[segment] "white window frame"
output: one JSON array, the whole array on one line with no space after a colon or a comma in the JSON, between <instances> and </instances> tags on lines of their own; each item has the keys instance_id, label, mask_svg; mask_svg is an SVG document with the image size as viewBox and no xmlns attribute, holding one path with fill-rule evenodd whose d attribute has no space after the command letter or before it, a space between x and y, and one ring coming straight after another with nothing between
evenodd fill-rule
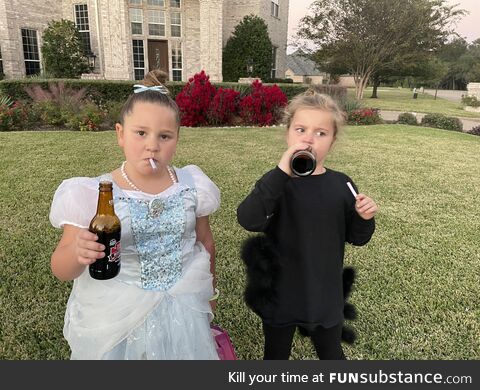
<instances>
[{"instance_id":1,"label":"white window frame","mask_svg":"<svg viewBox=\"0 0 480 390\"><path fill-rule=\"evenodd\" d=\"M155 4L154 1L154 0L148 0L147 3L147 5L152 6L161 7L165 7L165 0L156 0L157 1L155 2L159 4Z\"/></svg>"},{"instance_id":2,"label":"white window frame","mask_svg":"<svg viewBox=\"0 0 480 390\"><path fill-rule=\"evenodd\" d=\"M129 8L130 23L132 35L143 35L143 9L137 8ZM133 30L133 26L134 22L136 24L140 24L141 29L141 33L134 33Z\"/></svg>"},{"instance_id":3,"label":"white window frame","mask_svg":"<svg viewBox=\"0 0 480 390\"><path fill-rule=\"evenodd\" d=\"M147 9L148 27L148 35L152 36L156 36L165 37L166 35L166 24L165 17L166 19L165 11L157 9L149 9L148 11ZM150 25L154 25L163 26L163 34L152 34L150 31Z\"/></svg>"},{"instance_id":4,"label":"white window frame","mask_svg":"<svg viewBox=\"0 0 480 390\"><path fill-rule=\"evenodd\" d=\"M25 72L26 76L27 74L27 62L38 63L39 74L42 71L40 55L40 46L38 38L38 31L34 29L28 28L24 27L26 28L21 28L21 32L22 46L24 62ZM36 50L30 51L27 53L25 53L24 48L24 37L23 30L28 31L32 31L35 33L35 37ZM29 55L34 54L38 59L27 58L27 56L31 56ZM27 41L27 45L31 43ZM35 74L37 73L32 73Z\"/></svg>"},{"instance_id":5,"label":"white window frame","mask_svg":"<svg viewBox=\"0 0 480 390\"><path fill-rule=\"evenodd\" d=\"M182 4L181 5L181 0L173 0L169 0L169 2L170 8L174 8L177 9L181 8ZM177 7L177 3L176 5L177 1L178 1L178 5Z\"/></svg>"},{"instance_id":6,"label":"white window frame","mask_svg":"<svg viewBox=\"0 0 480 390\"><path fill-rule=\"evenodd\" d=\"M74 14L75 24L79 32L82 36L82 43L84 44L86 43L86 48L85 46L86 53L92 52L91 45L90 34L90 30L89 25L90 25L88 8L88 4L84 3L79 3L81 4L74 4ZM86 20L87 21L82 24L79 23L79 19L80 19L78 14L77 11L80 12L84 11L86 15L82 15L82 19ZM84 34L89 37L88 38L87 43L83 39ZM77 7L79 7L81 6L85 7L84 10L77 10ZM80 27L84 27L86 23L88 29L80 29Z\"/></svg>"},{"instance_id":7,"label":"white window frame","mask_svg":"<svg viewBox=\"0 0 480 390\"><path fill-rule=\"evenodd\" d=\"M170 36L173 37L178 38L182 37L182 13L179 11L171 11L170 14ZM173 23L173 14L178 14L180 19L180 23ZM175 27L179 27L180 33L180 35L174 35L173 33L173 29L174 25Z\"/></svg>"},{"instance_id":8,"label":"white window frame","mask_svg":"<svg viewBox=\"0 0 480 390\"><path fill-rule=\"evenodd\" d=\"M129 4L132 5L142 5L143 1L144 0L129 0Z\"/></svg>"},{"instance_id":9,"label":"white window frame","mask_svg":"<svg viewBox=\"0 0 480 390\"><path fill-rule=\"evenodd\" d=\"M136 80L142 80L145 75L146 66L145 55L145 43L143 39L132 39L132 55L133 63L132 61L133 69L133 78ZM138 42L142 42L143 67L135 66L135 57L137 53L135 52L135 48L136 48L135 44L136 40ZM142 70L143 72L143 77L141 78L135 78L135 71L138 70ZM140 59L136 60L140 62Z\"/></svg>"},{"instance_id":10,"label":"white window frame","mask_svg":"<svg viewBox=\"0 0 480 390\"><path fill-rule=\"evenodd\" d=\"M179 40L172 40L171 43L171 47L170 51L171 57L172 81L183 81L183 59L182 42ZM174 73L174 71L180 72L180 78L175 78ZM180 53L180 61L178 61L178 58L175 62L173 58L178 57L177 52L178 50Z\"/></svg>"},{"instance_id":11,"label":"white window frame","mask_svg":"<svg viewBox=\"0 0 480 390\"><path fill-rule=\"evenodd\" d=\"M276 17L274 18L279 18L279 0L271 0L271 16Z\"/></svg>"},{"instance_id":12,"label":"white window frame","mask_svg":"<svg viewBox=\"0 0 480 390\"><path fill-rule=\"evenodd\" d=\"M274 79L276 78L277 64L277 55L278 47L274 46L272 46L272 63L271 74L271 78Z\"/></svg>"}]
</instances>

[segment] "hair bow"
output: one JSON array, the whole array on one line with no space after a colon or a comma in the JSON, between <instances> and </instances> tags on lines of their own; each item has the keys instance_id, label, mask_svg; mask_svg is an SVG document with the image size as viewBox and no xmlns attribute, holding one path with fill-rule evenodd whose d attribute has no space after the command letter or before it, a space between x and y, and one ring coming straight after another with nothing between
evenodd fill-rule
<instances>
[{"instance_id":1,"label":"hair bow","mask_svg":"<svg viewBox=\"0 0 480 390\"><path fill-rule=\"evenodd\" d=\"M163 94L168 94L169 92L167 88L163 86L160 85L148 87L143 85L136 84L132 87L134 87L134 93L140 93L148 90L155 91L159 92Z\"/></svg>"}]
</instances>

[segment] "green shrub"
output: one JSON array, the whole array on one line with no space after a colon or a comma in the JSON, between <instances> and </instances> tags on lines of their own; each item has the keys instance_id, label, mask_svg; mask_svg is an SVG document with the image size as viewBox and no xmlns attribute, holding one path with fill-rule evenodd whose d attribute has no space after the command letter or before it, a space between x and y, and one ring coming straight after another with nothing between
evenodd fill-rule
<instances>
[{"instance_id":1,"label":"green shrub","mask_svg":"<svg viewBox=\"0 0 480 390\"><path fill-rule=\"evenodd\" d=\"M346 99L342 102L340 102L340 107L341 107L343 111L347 113L347 115L351 112L362 108L363 107L360 101L355 99Z\"/></svg>"},{"instance_id":2,"label":"green shrub","mask_svg":"<svg viewBox=\"0 0 480 390\"><path fill-rule=\"evenodd\" d=\"M46 91L51 83L59 82L63 82L66 88L79 89L86 88L86 95L100 107L103 108L111 101L125 101L133 92L133 85L139 81L97 80L69 79L53 79L29 78L28 79L10 80L0 81L0 93L11 96L14 100L32 100L24 89L27 87L37 85ZM289 100L295 96L306 91L309 86L305 84L277 84L287 96ZM242 97L249 93L251 85L235 83L223 82L221 83L211 83L217 88L230 88L239 91ZM186 83L180 82L168 82L166 85L170 92L171 97L175 100L178 93L182 90ZM335 93L338 89L332 88L322 90L329 94ZM273 84L266 83L262 85L268 86Z\"/></svg>"},{"instance_id":3,"label":"green shrub","mask_svg":"<svg viewBox=\"0 0 480 390\"><path fill-rule=\"evenodd\" d=\"M475 96L462 96L462 104L466 106L475 107L480 107L480 100Z\"/></svg>"},{"instance_id":4,"label":"green shrub","mask_svg":"<svg viewBox=\"0 0 480 390\"><path fill-rule=\"evenodd\" d=\"M347 123L350 125L369 125L380 124L384 122L380 117L378 109L372 108L362 108L355 110L348 113Z\"/></svg>"},{"instance_id":5,"label":"green shrub","mask_svg":"<svg viewBox=\"0 0 480 390\"><path fill-rule=\"evenodd\" d=\"M476 126L467 132L470 134L480 136L480 125L479 125L477 126Z\"/></svg>"},{"instance_id":6,"label":"green shrub","mask_svg":"<svg viewBox=\"0 0 480 390\"><path fill-rule=\"evenodd\" d=\"M458 131L463 131L463 125L459 118L452 117L448 117L442 114L428 114L423 117L421 122L422 126L429 127L438 128L447 130Z\"/></svg>"},{"instance_id":7,"label":"green shrub","mask_svg":"<svg viewBox=\"0 0 480 390\"><path fill-rule=\"evenodd\" d=\"M418 125L417 119L416 118L412 113L406 112L405 113L401 113L398 117L398 122L399 124L414 125Z\"/></svg>"},{"instance_id":8,"label":"green shrub","mask_svg":"<svg viewBox=\"0 0 480 390\"><path fill-rule=\"evenodd\" d=\"M27 109L21 102L17 101L10 105L4 104L0 105L0 131L7 131L22 130L27 122Z\"/></svg>"}]
</instances>

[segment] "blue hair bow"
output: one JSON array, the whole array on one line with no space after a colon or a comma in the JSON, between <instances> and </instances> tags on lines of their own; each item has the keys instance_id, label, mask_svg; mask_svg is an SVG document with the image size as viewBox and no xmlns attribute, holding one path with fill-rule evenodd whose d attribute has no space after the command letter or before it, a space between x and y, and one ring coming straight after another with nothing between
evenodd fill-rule
<instances>
[{"instance_id":1,"label":"blue hair bow","mask_svg":"<svg viewBox=\"0 0 480 390\"><path fill-rule=\"evenodd\" d=\"M140 93L148 90L155 91L159 92L163 94L168 94L169 92L167 88L163 86L160 85L148 87L143 85L136 84L132 87L134 87L134 93Z\"/></svg>"}]
</instances>

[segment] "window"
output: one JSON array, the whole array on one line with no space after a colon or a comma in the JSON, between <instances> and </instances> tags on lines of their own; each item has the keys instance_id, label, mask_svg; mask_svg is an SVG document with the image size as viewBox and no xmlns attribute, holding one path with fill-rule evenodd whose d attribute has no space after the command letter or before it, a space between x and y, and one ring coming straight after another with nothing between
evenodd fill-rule
<instances>
[{"instance_id":1,"label":"window","mask_svg":"<svg viewBox=\"0 0 480 390\"><path fill-rule=\"evenodd\" d=\"M84 53L90 53L91 51L90 37L89 24L88 11L87 4L75 4L75 22L76 26L79 31L81 37Z\"/></svg>"},{"instance_id":2,"label":"window","mask_svg":"<svg viewBox=\"0 0 480 390\"><path fill-rule=\"evenodd\" d=\"M133 56L134 78L136 80L140 80L144 78L145 74L145 66L144 45L143 40L133 40Z\"/></svg>"},{"instance_id":3,"label":"window","mask_svg":"<svg viewBox=\"0 0 480 390\"><path fill-rule=\"evenodd\" d=\"M0 48L0 76L3 76L4 75L3 68L3 63L2 59L1 46Z\"/></svg>"},{"instance_id":4,"label":"window","mask_svg":"<svg viewBox=\"0 0 480 390\"><path fill-rule=\"evenodd\" d=\"M159 6L164 7L165 5L164 0L148 0L148 5Z\"/></svg>"},{"instance_id":5,"label":"window","mask_svg":"<svg viewBox=\"0 0 480 390\"><path fill-rule=\"evenodd\" d=\"M278 18L279 12L279 0L272 0L271 3L271 15L277 18Z\"/></svg>"},{"instance_id":6,"label":"window","mask_svg":"<svg viewBox=\"0 0 480 390\"><path fill-rule=\"evenodd\" d=\"M143 14L142 9L132 8L130 8L130 18L131 24L132 34L137 34L141 35L142 33L142 26Z\"/></svg>"},{"instance_id":7,"label":"window","mask_svg":"<svg viewBox=\"0 0 480 390\"><path fill-rule=\"evenodd\" d=\"M277 52L277 47L273 46L272 47L272 65L271 74L271 78L274 79L276 78L276 74Z\"/></svg>"},{"instance_id":8,"label":"window","mask_svg":"<svg viewBox=\"0 0 480 390\"><path fill-rule=\"evenodd\" d=\"M130 0L129 3L135 5L142 5L142 0Z\"/></svg>"},{"instance_id":9,"label":"window","mask_svg":"<svg viewBox=\"0 0 480 390\"><path fill-rule=\"evenodd\" d=\"M172 41L171 46L172 44L172 77L173 81L182 81L182 53L181 42L177 41Z\"/></svg>"},{"instance_id":10,"label":"window","mask_svg":"<svg viewBox=\"0 0 480 390\"><path fill-rule=\"evenodd\" d=\"M170 0L170 7L176 8L180 8L181 6L181 1L179 0Z\"/></svg>"},{"instance_id":11,"label":"window","mask_svg":"<svg viewBox=\"0 0 480 390\"><path fill-rule=\"evenodd\" d=\"M148 27L149 35L160 36L165 36L165 12L158 10L148 10Z\"/></svg>"},{"instance_id":12,"label":"window","mask_svg":"<svg viewBox=\"0 0 480 390\"><path fill-rule=\"evenodd\" d=\"M40 61L38 44L37 35L37 31L29 29L21 29L24 56L25 64L26 75L32 75L40 73Z\"/></svg>"},{"instance_id":13,"label":"window","mask_svg":"<svg viewBox=\"0 0 480 390\"><path fill-rule=\"evenodd\" d=\"M181 37L181 13L179 12L171 12L171 36L174 37Z\"/></svg>"}]
</instances>

